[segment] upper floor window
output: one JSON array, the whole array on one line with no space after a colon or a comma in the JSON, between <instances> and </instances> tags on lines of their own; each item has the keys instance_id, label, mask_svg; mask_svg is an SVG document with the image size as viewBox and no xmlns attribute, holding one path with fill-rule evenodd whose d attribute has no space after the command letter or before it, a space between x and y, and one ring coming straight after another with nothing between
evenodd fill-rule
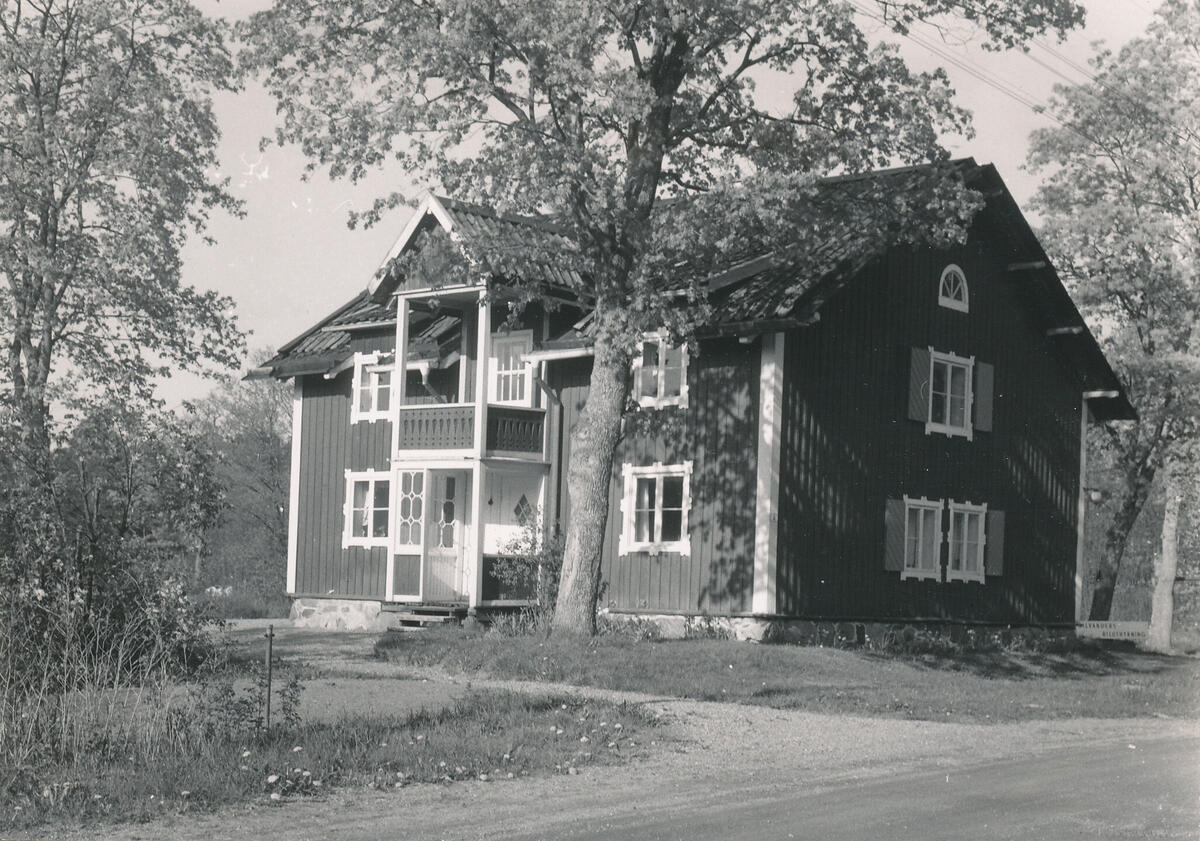
<instances>
[{"instance_id":1,"label":"upper floor window","mask_svg":"<svg viewBox=\"0 0 1200 841\"><path fill-rule=\"evenodd\" d=\"M390 481L386 472L368 471L355 472L347 471L346 478L347 482L343 547L356 546L388 546L390 506Z\"/></svg>"},{"instance_id":2,"label":"upper floor window","mask_svg":"<svg viewBox=\"0 0 1200 841\"><path fill-rule=\"evenodd\" d=\"M993 365L968 357L961 357L949 352L935 351L932 347L920 348L915 347L910 349L910 372L907 413L909 418L924 425L926 435L938 432L952 436L960 436L972 441L974 431L992 432L996 372Z\"/></svg>"},{"instance_id":3,"label":"upper floor window","mask_svg":"<svg viewBox=\"0 0 1200 841\"><path fill-rule=\"evenodd\" d=\"M926 424L926 432L940 432L950 435L960 435L972 438L971 414L973 359L936 351L930 348L930 363L928 417Z\"/></svg>"},{"instance_id":4,"label":"upper floor window","mask_svg":"<svg viewBox=\"0 0 1200 841\"><path fill-rule=\"evenodd\" d=\"M688 529L688 513L691 504L690 485L692 463L688 461L682 464L639 466L623 465L624 494L622 502L623 522L619 550L622 555L632 552L677 552L685 555L690 554L690 539Z\"/></svg>"},{"instance_id":5,"label":"upper floor window","mask_svg":"<svg viewBox=\"0 0 1200 841\"><path fill-rule=\"evenodd\" d=\"M687 363L688 357L686 345L672 346L666 340L666 336L660 334L647 337L641 344L634 361L633 376L637 399L640 405L647 408L661 408L669 406L687 406L688 395L687 382Z\"/></svg>"},{"instance_id":6,"label":"upper floor window","mask_svg":"<svg viewBox=\"0 0 1200 841\"><path fill-rule=\"evenodd\" d=\"M356 353L353 386L353 400L351 408L351 422L387 419L391 400L393 365L380 364L378 355Z\"/></svg>"},{"instance_id":7,"label":"upper floor window","mask_svg":"<svg viewBox=\"0 0 1200 841\"><path fill-rule=\"evenodd\" d=\"M531 405L532 391L532 370L523 357L532 350L533 334L531 330L521 330L503 334L498 333L492 335L492 373L489 383L489 403L526 406Z\"/></svg>"},{"instance_id":8,"label":"upper floor window","mask_svg":"<svg viewBox=\"0 0 1200 841\"><path fill-rule=\"evenodd\" d=\"M941 306L965 312L969 310L968 288L964 272L959 266L952 264L946 266L941 275L939 285L938 302Z\"/></svg>"}]
</instances>

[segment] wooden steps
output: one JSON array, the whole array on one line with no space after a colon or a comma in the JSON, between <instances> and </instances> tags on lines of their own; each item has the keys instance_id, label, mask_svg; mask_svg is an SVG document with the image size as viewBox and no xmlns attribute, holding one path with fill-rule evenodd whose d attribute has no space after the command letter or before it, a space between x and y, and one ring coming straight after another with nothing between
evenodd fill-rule
<instances>
[{"instance_id":1,"label":"wooden steps","mask_svg":"<svg viewBox=\"0 0 1200 841\"><path fill-rule=\"evenodd\" d=\"M389 628L409 628L452 623L460 624L467 614L467 605L454 603L450 604L398 604L392 603L383 605L382 612L390 615Z\"/></svg>"}]
</instances>

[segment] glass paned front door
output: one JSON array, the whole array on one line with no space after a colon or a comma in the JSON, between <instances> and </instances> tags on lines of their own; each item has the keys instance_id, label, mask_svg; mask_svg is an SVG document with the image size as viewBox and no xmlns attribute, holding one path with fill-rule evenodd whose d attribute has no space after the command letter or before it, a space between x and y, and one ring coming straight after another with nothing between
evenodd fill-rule
<instances>
[{"instance_id":1,"label":"glass paned front door","mask_svg":"<svg viewBox=\"0 0 1200 841\"><path fill-rule=\"evenodd\" d=\"M466 474L461 472L431 471L429 475L430 503L427 507L426 554L423 601L465 601L466 595L463 544L464 531L463 521Z\"/></svg>"}]
</instances>

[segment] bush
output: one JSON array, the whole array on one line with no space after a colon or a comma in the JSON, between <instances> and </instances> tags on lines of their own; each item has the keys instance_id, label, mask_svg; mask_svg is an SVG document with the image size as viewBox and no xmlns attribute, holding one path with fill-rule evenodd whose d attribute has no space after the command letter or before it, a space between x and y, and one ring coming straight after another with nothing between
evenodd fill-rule
<instances>
[{"instance_id":1,"label":"bush","mask_svg":"<svg viewBox=\"0 0 1200 841\"><path fill-rule=\"evenodd\" d=\"M500 617L493 621L493 630L510 635L535 633L549 634L557 597L565 543L557 530L548 538L543 538L544 530L540 521L531 520L525 523L521 535L501 548L501 554L493 561L492 568L504 589L512 593L530 594L533 603L521 609L518 613Z\"/></svg>"},{"instance_id":2,"label":"bush","mask_svg":"<svg viewBox=\"0 0 1200 841\"><path fill-rule=\"evenodd\" d=\"M167 714L158 697L170 680L195 674L212 663L217 652L207 612L190 602L177 580L155 581L155 567L130 563L104 577L102 584L89 591L74 585L71 575L36 577L7 587L0 599L0 763L12 778L15 770L32 763L69 761L81 752L125 749L150 720Z\"/></svg>"}]
</instances>

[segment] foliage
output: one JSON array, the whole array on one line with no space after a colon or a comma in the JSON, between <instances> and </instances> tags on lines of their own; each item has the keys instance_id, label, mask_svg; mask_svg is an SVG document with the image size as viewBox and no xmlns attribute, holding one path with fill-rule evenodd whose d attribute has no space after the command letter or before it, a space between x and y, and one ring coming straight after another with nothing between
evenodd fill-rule
<instances>
[{"instance_id":1,"label":"foliage","mask_svg":"<svg viewBox=\"0 0 1200 841\"><path fill-rule=\"evenodd\" d=\"M547 537L540 520L525 521L521 534L501 548L491 566L502 586L502 591L511 594L514 599L527 594L534 603L521 609L519 621L500 621L492 623L494 629L512 633L525 632L546 633L550 630L561 572L563 553L563 541L557 531Z\"/></svg>"},{"instance_id":2,"label":"foliage","mask_svg":"<svg viewBox=\"0 0 1200 841\"><path fill-rule=\"evenodd\" d=\"M579 766L620 762L651 721L636 708L610 702L492 691L471 694L442 708L403 716L372 715L309 723L253 738L203 730L206 712L193 695L159 695L152 699L171 714L126 722L153 751L80 753L75 763L26 767L0 791L0 829L44 827L54 819L87 822L145 821L159 816L210 811L228 804L283 801L352 786L398 791L412 784L513 778L542 773L570 773ZM137 709L138 716L156 711L148 702ZM133 716L133 710L121 709L113 718Z\"/></svg>"},{"instance_id":3,"label":"foliage","mask_svg":"<svg viewBox=\"0 0 1200 841\"><path fill-rule=\"evenodd\" d=\"M546 283L559 282L593 306L594 353L588 402L574 431L567 483L572 502L554 629L567 633L593 633L612 456L628 394L630 352L643 331L662 327L687 337L710 310L704 279L724 263L767 252L804 277L832 269L825 245L836 235L874 243L959 240L980 199L964 189L955 171L935 167L901 196L869 181L855 182L832 201L822 201L814 182L824 174L861 172L889 164L945 161L939 135L968 132L966 113L954 105L944 72L912 73L893 47L868 42L849 3L760 0L692 0L686 3L466 0L450 3L280 0L244 24L246 68L262 72L279 105L278 141L299 143L315 166L355 180L390 157L412 176L498 210L534 215L549 209L553 226L508 226L512 235L485 240L456 230L477 274L504 279L517 302L546 298ZM990 0L967 4L943 0L877 0L876 9L896 32L917 21L955 14L974 22L990 46L1015 46L1048 29L1063 31L1079 22L1082 10L1070 0ZM372 223L403 197L382 197L361 219Z\"/></svg>"},{"instance_id":4,"label":"foliage","mask_svg":"<svg viewBox=\"0 0 1200 841\"><path fill-rule=\"evenodd\" d=\"M224 366L236 365L242 342L229 313L231 300L181 284L179 251L189 232L202 232L213 210L239 211L219 177L215 150L218 136L210 98L212 91L234 89L222 26L205 18L186 0L50 0L44 3L6 3L0 13L0 266L0 333L6 353L0 384L16 408L36 480L44 478L49 402L57 396L122 387L148 394L150 378L174 365L193 369L206 360ZM54 385L66 362L71 372Z\"/></svg>"},{"instance_id":5,"label":"foliage","mask_svg":"<svg viewBox=\"0 0 1200 841\"><path fill-rule=\"evenodd\" d=\"M1135 424L1106 426L1099 442L1115 473L1119 497L1110 521L1091 612L1092 619L1108 619L1113 590L1131 531L1163 466L1177 471L1194 462L1200 395L1200 336L1195 327L1200 295L1197 274L1200 251L1200 202L1195 191L1200 172L1200 148L1194 139L1200 126L1200 113L1194 93L1200 83L1200 67L1193 58L1200 31L1200 8L1182 0L1163 3L1146 33L1116 52L1101 48L1091 60L1093 82L1058 87L1050 111L1063 127L1038 130L1031 139L1030 166L1045 179L1034 206L1045 218L1043 236L1082 310L1095 324L1141 419Z\"/></svg>"},{"instance_id":6,"label":"foliage","mask_svg":"<svg viewBox=\"0 0 1200 841\"><path fill-rule=\"evenodd\" d=\"M288 527L289 481L291 449L292 392L287 384L273 380L248 381L229 378L193 406L195 433L213 453L213 472L223 491L223 504L217 518L206 528L204 568L196 583L201 586L232 587L239 594L237 600L261 615L276 615L284 599L271 597L283 594ZM269 349L254 353L255 362L273 355Z\"/></svg>"}]
</instances>

